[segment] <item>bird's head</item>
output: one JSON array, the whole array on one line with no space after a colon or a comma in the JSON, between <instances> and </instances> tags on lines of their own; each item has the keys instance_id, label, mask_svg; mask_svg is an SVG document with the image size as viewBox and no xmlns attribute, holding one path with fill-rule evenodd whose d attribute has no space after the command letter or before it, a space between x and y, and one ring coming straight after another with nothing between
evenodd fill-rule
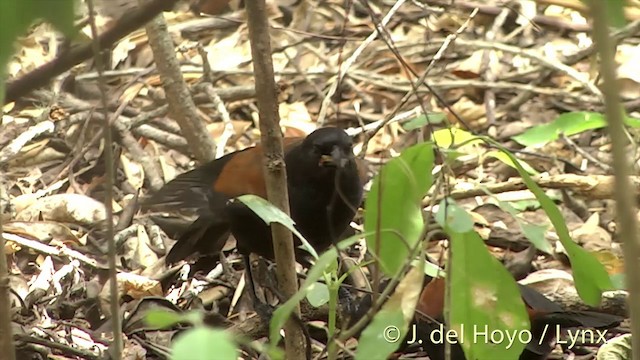
<instances>
[{"instance_id":1,"label":"bird's head","mask_svg":"<svg viewBox=\"0 0 640 360\"><path fill-rule=\"evenodd\" d=\"M338 128L321 128L308 135L301 146L306 149L308 156L312 158L319 168L335 168L340 169L345 167L354 161L354 156L352 147L353 143L352 139L342 130Z\"/></svg>"}]
</instances>

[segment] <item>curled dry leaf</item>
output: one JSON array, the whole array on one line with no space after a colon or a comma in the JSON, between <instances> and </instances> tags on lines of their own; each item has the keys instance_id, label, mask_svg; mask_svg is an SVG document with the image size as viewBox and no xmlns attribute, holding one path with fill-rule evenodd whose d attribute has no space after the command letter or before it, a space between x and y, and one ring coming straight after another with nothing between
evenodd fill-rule
<instances>
[{"instance_id":1,"label":"curled dry leaf","mask_svg":"<svg viewBox=\"0 0 640 360\"><path fill-rule=\"evenodd\" d=\"M117 274L118 290L118 298L127 295L134 299L139 299L148 296L163 296L162 291L161 284L157 281L135 274L125 272ZM110 287L107 281L100 294L100 303L103 314L110 315Z\"/></svg>"},{"instance_id":2,"label":"curled dry leaf","mask_svg":"<svg viewBox=\"0 0 640 360\"><path fill-rule=\"evenodd\" d=\"M250 61L251 57L250 45L246 38L246 34L239 31L237 31L224 38L216 40L211 44L206 47L209 62L213 71L236 70L243 67L241 66ZM220 56L220 54L224 54L226 56ZM274 69L276 64L274 60Z\"/></svg>"},{"instance_id":3,"label":"curled dry leaf","mask_svg":"<svg viewBox=\"0 0 640 360\"><path fill-rule=\"evenodd\" d=\"M72 241L82 245L82 241L76 236L72 230L63 224L51 221L36 221L32 222L12 221L3 226L3 230L9 233L25 237L32 238L39 240L40 242L47 243L54 239L63 242Z\"/></svg>"},{"instance_id":4,"label":"curled dry leaf","mask_svg":"<svg viewBox=\"0 0 640 360\"><path fill-rule=\"evenodd\" d=\"M106 346L95 341L93 336L80 328L73 326L75 327L71 327L70 334L71 341L69 342L76 347L92 352L98 349L102 351L106 351L107 347ZM62 338L69 336L66 331L63 334L62 332L58 335Z\"/></svg>"},{"instance_id":5,"label":"curled dry leaf","mask_svg":"<svg viewBox=\"0 0 640 360\"><path fill-rule=\"evenodd\" d=\"M248 121L235 120L231 120L235 135L228 139L228 145L235 143L238 138L239 137L246 132L248 128L253 124ZM215 122L213 123L207 124L206 128L209 133L214 140L218 140L223 134L226 125L222 122Z\"/></svg>"},{"instance_id":6,"label":"curled dry leaf","mask_svg":"<svg viewBox=\"0 0 640 360\"><path fill-rule=\"evenodd\" d=\"M637 99L640 95L640 75L637 70L636 66L640 60L640 50L637 46L633 46L624 44L620 44L617 48L616 60L620 65L618 68L618 80L620 93L623 98L632 99Z\"/></svg>"},{"instance_id":7,"label":"curled dry leaf","mask_svg":"<svg viewBox=\"0 0 640 360\"><path fill-rule=\"evenodd\" d=\"M486 113L486 109L483 103L477 104L465 96L464 95L461 99L451 106L451 109L469 126L474 130L481 129L487 124ZM449 120L453 125L458 123L457 117L451 115L450 110L445 110L446 113ZM496 114L497 118L498 114Z\"/></svg>"},{"instance_id":8,"label":"curled dry leaf","mask_svg":"<svg viewBox=\"0 0 640 360\"><path fill-rule=\"evenodd\" d=\"M34 204L37 201L39 197L37 194L31 193L26 193L18 196L14 198L11 202L14 207L16 212L18 213L30 206Z\"/></svg>"},{"instance_id":9,"label":"curled dry leaf","mask_svg":"<svg viewBox=\"0 0 640 360\"><path fill-rule=\"evenodd\" d=\"M52 280L52 284L55 290L55 294L61 294L63 291L63 286L62 282L67 276L71 276L70 281L72 285L77 284L80 280L79 274L80 264L79 260L74 260L69 263L63 266L57 271L53 275Z\"/></svg>"},{"instance_id":10,"label":"curled dry leaf","mask_svg":"<svg viewBox=\"0 0 640 360\"><path fill-rule=\"evenodd\" d=\"M554 269L547 269L534 272L518 282L522 284L530 286L541 293L556 298L561 298L568 294L568 297L574 298L577 297L577 291L574 285L574 281L572 275L566 271Z\"/></svg>"},{"instance_id":11,"label":"curled dry leaf","mask_svg":"<svg viewBox=\"0 0 640 360\"><path fill-rule=\"evenodd\" d=\"M371 139L368 144L367 155L383 154L389 151L398 138L399 126L396 124L392 124L377 132Z\"/></svg>"},{"instance_id":12,"label":"curled dry leaf","mask_svg":"<svg viewBox=\"0 0 640 360\"><path fill-rule=\"evenodd\" d=\"M131 160L123 153L120 157L127 181L135 189L139 189L143 187L144 181L144 170L141 165L137 162Z\"/></svg>"},{"instance_id":13,"label":"curled dry leaf","mask_svg":"<svg viewBox=\"0 0 640 360\"><path fill-rule=\"evenodd\" d=\"M623 316L627 316L627 305L628 292L623 290L605 291L602 295L602 301L596 308L587 306L579 296L572 277L568 272L560 270L550 269L545 269L529 274L525 279L518 281L522 284L527 285L545 295L552 300L558 302L564 308L570 310L593 310L602 311L611 314Z\"/></svg>"},{"instance_id":14,"label":"curled dry leaf","mask_svg":"<svg viewBox=\"0 0 640 360\"><path fill-rule=\"evenodd\" d=\"M284 129L284 136L289 137L306 136L312 132L317 128L317 124L313 122L306 106L305 103L299 101L294 103L281 103L279 106L279 112L281 120L281 125Z\"/></svg>"},{"instance_id":15,"label":"curled dry leaf","mask_svg":"<svg viewBox=\"0 0 640 360\"><path fill-rule=\"evenodd\" d=\"M141 345L139 341L135 340L129 340L125 346L124 345L122 360L136 360L147 359L147 350Z\"/></svg>"},{"instance_id":16,"label":"curled dry leaf","mask_svg":"<svg viewBox=\"0 0 640 360\"><path fill-rule=\"evenodd\" d=\"M128 239L124 245L125 258L131 262L131 266L135 269L144 269L153 265L158 261L158 255L149 247L150 239L143 225L137 225L137 236Z\"/></svg>"},{"instance_id":17,"label":"curled dry leaf","mask_svg":"<svg viewBox=\"0 0 640 360\"><path fill-rule=\"evenodd\" d=\"M40 271L35 280L30 286L29 291L31 293L36 290L40 290L46 293L50 289L53 277L55 271L53 266L53 262L50 256L47 256L43 262L40 266Z\"/></svg>"},{"instance_id":18,"label":"curled dry leaf","mask_svg":"<svg viewBox=\"0 0 640 360\"><path fill-rule=\"evenodd\" d=\"M48 51L48 49L55 49L61 46L60 41L57 37L52 37L48 35L54 32L53 26L46 22L43 22L39 25L35 25L30 37L20 38L19 42L20 46L20 50L12 57L8 67L9 73L12 77L32 70L44 64L52 59L55 55L55 51Z\"/></svg>"},{"instance_id":19,"label":"curled dry leaf","mask_svg":"<svg viewBox=\"0 0 640 360\"><path fill-rule=\"evenodd\" d=\"M20 245L14 242L10 241L5 241L4 250L4 254L6 255L10 255L15 253L21 250L22 248Z\"/></svg>"},{"instance_id":20,"label":"curled dry leaf","mask_svg":"<svg viewBox=\"0 0 640 360\"><path fill-rule=\"evenodd\" d=\"M421 293L424 276L424 271L419 267L412 267L405 277L400 281L396 289L387 302L383 305L383 309L389 308L402 309L402 313L405 321L409 323L413 317L416 306Z\"/></svg>"},{"instance_id":21,"label":"curled dry leaf","mask_svg":"<svg viewBox=\"0 0 640 360\"><path fill-rule=\"evenodd\" d=\"M37 221L40 217L44 220L74 223L86 225L93 225L106 219L106 212L104 204L94 199L84 195L76 194L57 194L41 198L35 203L16 215L17 220L28 221Z\"/></svg>"},{"instance_id":22,"label":"curled dry leaf","mask_svg":"<svg viewBox=\"0 0 640 360\"><path fill-rule=\"evenodd\" d=\"M67 155L51 145L49 138L26 145L20 149L20 152L8 162L9 166L17 168L21 168L33 166L47 162L64 159Z\"/></svg>"},{"instance_id":23,"label":"curled dry leaf","mask_svg":"<svg viewBox=\"0 0 640 360\"><path fill-rule=\"evenodd\" d=\"M467 58L462 61L456 66L454 66L452 73L458 77L465 79L474 78L479 78L481 75L481 70L484 54L486 50L476 50ZM506 67L500 64L500 57L504 56L501 52L489 51L489 68L495 75L503 72L501 68Z\"/></svg>"},{"instance_id":24,"label":"curled dry leaf","mask_svg":"<svg viewBox=\"0 0 640 360\"><path fill-rule=\"evenodd\" d=\"M29 293L29 285L26 279L21 273L20 275L10 275L9 278L10 296L10 300L12 308L21 306L21 300L23 301Z\"/></svg>"},{"instance_id":25,"label":"curled dry leaf","mask_svg":"<svg viewBox=\"0 0 640 360\"><path fill-rule=\"evenodd\" d=\"M606 230L599 226L600 218L599 213L592 214L584 224L572 231L571 237L580 244L587 250L593 252L607 250L611 250L612 246L612 239L610 234Z\"/></svg>"}]
</instances>

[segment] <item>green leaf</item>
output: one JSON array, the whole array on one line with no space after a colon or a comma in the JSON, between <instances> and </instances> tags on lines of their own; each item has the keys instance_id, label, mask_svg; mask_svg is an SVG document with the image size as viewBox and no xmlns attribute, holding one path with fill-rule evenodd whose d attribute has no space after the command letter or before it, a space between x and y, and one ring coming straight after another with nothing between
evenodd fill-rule
<instances>
[{"instance_id":1,"label":"green leaf","mask_svg":"<svg viewBox=\"0 0 640 360\"><path fill-rule=\"evenodd\" d=\"M511 201L511 206L512 204L513 208L521 212L528 211L534 211L540 208L540 204L539 201L533 199L531 200L523 200Z\"/></svg>"},{"instance_id":2,"label":"green leaf","mask_svg":"<svg viewBox=\"0 0 640 360\"><path fill-rule=\"evenodd\" d=\"M234 199L242 202L261 218L265 223L270 224L274 222L279 223L286 227L302 241L302 248L309 252L316 260L319 256L315 250L295 227L295 223L287 214L266 200L256 195L249 194L240 196Z\"/></svg>"},{"instance_id":3,"label":"green leaf","mask_svg":"<svg viewBox=\"0 0 640 360\"><path fill-rule=\"evenodd\" d=\"M371 322L365 329L360 336L356 355L355 359L386 359L388 355L398 349L407 333L408 326L404 326L402 312L398 309L381 310L376 314Z\"/></svg>"},{"instance_id":4,"label":"green leaf","mask_svg":"<svg viewBox=\"0 0 640 360\"><path fill-rule=\"evenodd\" d=\"M228 332L221 330L204 327L200 327L185 331L173 344L171 360L208 360L214 358L218 360L236 360L239 355L236 345Z\"/></svg>"},{"instance_id":5,"label":"green leaf","mask_svg":"<svg viewBox=\"0 0 640 360\"><path fill-rule=\"evenodd\" d=\"M309 303L313 306L317 308L325 304L329 301L330 297L329 290L326 284L319 282L317 282L311 285L306 296Z\"/></svg>"},{"instance_id":6,"label":"green leaf","mask_svg":"<svg viewBox=\"0 0 640 360\"><path fill-rule=\"evenodd\" d=\"M553 250L551 244L546 240L545 236L548 226L544 225L540 225L532 224L522 220L518 220L518 224L519 224L526 238L538 249L548 254L552 254Z\"/></svg>"},{"instance_id":7,"label":"green leaf","mask_svg":"<svg viewBox=\"0 0 640 360\"><path fill-rule=\"evenodd\" d=\"M451 296L450 316L448 320L449 328L457 334L467 359L517 359L526 345L518 340L518 335L511 343L506 338L492 342L491 336L476 336L482 332L513 335L530 328L528 316L517 285L511 275L488 251L479 235L474 231L460 233L447 227L446 231L451 239L451 258L452 263L449 276Z\"/></svg>"},{"instance_id":8,"label":"green leaf","mask_svg":"<svg viewBox=\"0 0 640 360\"><path fill-rule=\"evenodd\" d=\"M517 213L517 208L513 206L514 204L494 198L493 200L500 208L511 216L517 222L526 238L538 249L551 255L553 251L551 244L546 240L545 236L548 226L546 225L541 225L533 224L519 217ZM524 201L513 202L516 204L522 203ZM539 206L539 201L534 202Z\"/></svg>"},{"instance_id":9,"label":"green leaf","mask_svg":"<svg viewBox=\"0 0 640 360\"><path fill-rule=\"evenodd\" d=\"M446 226L459 233L464 233L473 230L474 222L470 214L456 203L453 199L447 199L442 200L439 205L439 207L434 217L437 223L444 228Z\"/></svg>"},{"instance_id":10,"label":"green leaf","mask_svg":"<svg viewBox=\"0 0 640 360\"><path fill-rule=\"evenodd\" d=\"M625 0L608 0L605 2L606 10L606 15L609 25L616 28L620 29L624 27L627 23L624 11ZM589 1L581 0L588 6L590 6Z\"/></svg>"},{"instance_id":11,"label":"green leaf","mask_svg":"<svg viewBox=\"0 0 640 360\"><path fill-rule=\"evenodd\" d=\"M513 140L525 146L540 146L557 139L561 133L566 136L570 136L591 130L603 128L608 125L604 115L596 112L571 112L560 115L553 121L549 123L533 127L521 134L513 137ZM624 121L626 125L635 128L640 127L640 120L629 116L625 116Z\"/></svg>"},{"instance_id":12,"label":"green leaf","mask_svg":"<svg viewBox=\"0 0 640 360\"><path fill-rule=\"evenodd\" d=\"M601 300L602 292L613 289L613 285L605 268L598 260L595 256L591 254L574 242L571 238L563 216L555 204L533 180L523 168L518 163L514 161L517 170L530 191L535 195L553 225L556 232L571 262L576 288L580 296L588 305L595 306L599 304ZM510 157L515 158L512 154L496 143L496 145Z\"/></svg>"},{"instance_id":13,"label":"green leaf","mask_svg":"<svg viewBox=\"0 0 640 360\"><path fill-rule=\"evenodd\" d=\"M627 23L624 9L625 4L625 0L608 0L607 3L607 15L609 18L609 24L614 27L620 29L624 27Z\"/></svg>"},{"instance_id":14,"label":"green leaf","mask_svg":"<svg viewBox=\"0 0 640 360\"><path fill-rule=\"evenodd\" d=\"M339 242L336 246L331 248L322 254L308 272L306 278L299 291L274 311L270 324L270 340L272 345L276 346L280 338L280 331L289 317L295 309L297 305L307 294L312 286L323 276L327 269L331 267L335 262L338 255L336 248L339 250L344 250L358 241L362 235L356 235Z\"/></svg>"},{"instance_id":15,"label":"green leaf","mask_svg":"<svg viewBox=\"0 0 640 360\"><path fill-rule=\"evenodd\" d=\"M632 352L632 333L627 333L615 337L606 341L598 350L596 360L626 360L633 359Z\"/></svg>"},{"instance_id":16,"label":"green leaf","mask_svg":"<svg viewBox=\"0 0 640 360\"><path fill-rule=\"evenodd\" d=\"M513 160L500 151L490 151L484 155L487 157L493 157L507 165L513 168L517 167L513 164ZM540 174L526 162L519 159L516 159L523 168L530 174L535 175Z\"/></svg>"},{"instance_id":17,"label":"green leaf","mask_svg":"<svg viewBox=\"0 0 640 360\"><path fill-rule=\"evenodd\" d=\"M363 331L358 342L358 346L355 359L385 359L401 345L401 341L405 338L414 313L416 304L421 292L424 275L424 271L421 266L425 261L419 261L417 266L413 267L402 280L387 302L383 306L378 313L375 314L371 322Z\"/></svg>"},{"instance_id":18,"label":"green leaf","mask_svg":"<svg viewBox=\"0 0 640 360\"><path fill-rule=\"evenodd\" d=\"M447 128L434 131L432 135L432 139L438 147L445 148L449 148L453 146L476 146L482 144L482 140L477 136L467 131L457 128Z\"/></svg>"},{"instance_id":19,"label":"green leaf","mask_svg":"<svg viewBox=\"0 0 640 360\"><path fill-rule=\"evenodd\" d=\"M366 237L368 248L380 261L380 265L385 274L392 277L402 268L410 253L419 241L424 225L421 202L431 186L432 182L432 171L434 159L433 147L431 143L423 143L408 148L398 157L393 159L383 166L374 181L365 203L365 211L364 227L366 232L371 234Z\"/></svg>"},{"instance_id":20,"label":"green leaf","mask_svg":"<svg viewBox=\"0 0 640 360\"><path fill-rule=\"evenodd\" d=\"M424 262L425 270L425 274L433 278L442 277L447 273L441 268L435 264L432 263L426 260Z\"/></svg>"},{"instance_id":21,"label":"green leaf","mask_svg":"<svg viewBox=\"0 0 640 360\"><path fill-rule=\"evenodd\" d=\"M438 124L442 122L445 118L444 113L438 112L432 112L434 113L429 113L421 115L417 117L402 123L402 127L405 131L409 131L413 130L429 125Z\"/></svg>"},{"instance_id":22,"label":"green leaf","mask_svg":"<svg viewBox=\"0 0 640 360\"><path fill-rule=\"evenodd\" d=\"M607 6L607 15L609 19L609 23L612 27L620 29L624 27L627 23L624 11L625 0L608 0L606 4Z\"/></svg>"},{"instance_id":23,"label":"green leaf","mask_svg":"<svg viewBox=\"0 0 640 360\"><path fill-rule=\"evenodd\" d=\"M525 146L539 146L555 140L562 134L566 136L570 136L590 130L602 128L606 126L606 120L602 114L594 112L571 112L560 115L553 121L549 123L535 126L521 134L513 137L514 140Z\"/></svg>"},{"instance_id":24,"label":"green leaf","mask_svg":"<svg viewBox=\"0 0 640 360\"><path fill-rule=\"evenodd\" d=\"M144 321L148 325L155 328L162 329L170 327L178 323L185 321L185 317L182 314L162 309L150 309L145 315Z\"/></svg>"},{"instance_id":25,"label":"green leaf","mask_svg":"<svg viewBox=\"0 0 640 360\"><path fill-rule=\"evenodd\" d=\"M458 158L468 154L465 154L467 153L451 148L440 148L440 155L441 153L444 159L444 163L448 165L453 165Z\"/></svg>"},{"instance_id":26,"label":"green leaf","mask_svg":"<svg viewBox=\"0 0 640 360\"><path fill-rule=\"evenodd\" d=\"M616 273L618 274L614 274L610 275L610 278L615 290L626 290L626 277L624 273Z\"/></svg>"}]
</instances>

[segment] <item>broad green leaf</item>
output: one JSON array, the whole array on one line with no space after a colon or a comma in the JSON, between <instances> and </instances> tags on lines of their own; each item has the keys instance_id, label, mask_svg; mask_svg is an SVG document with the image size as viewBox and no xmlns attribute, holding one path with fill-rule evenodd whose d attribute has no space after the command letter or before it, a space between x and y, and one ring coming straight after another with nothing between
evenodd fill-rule
<instances>
[{"instance_id":1,"label":"broad green leaf","mask_svg":"<svg viewBox=\"0 0 640 360\"><path fill-rule=\"evenodd\" d=\"M437 112L439 113L432 113L424 114L412 119L405 122L401 125L404 130L409 131L417 129L427 125L440 124L445 118L444 113Z\"/></svg>"},{"instance_id":2,"label":"broad green leaf","mask_svg":"<svg viewBox=\"0 0 640 360\"><path fill-rule=\"evenodd\" d=\"M395 276L410 256L410 252L420 240L424 225L421 202L431 186L432 182L432 171L434 159L433 147L431 143L422 143L404 150L400 156L389 161L380 171L374 181L365 203L365 211L364 227L366 232L371 234L366 237L368 250L375 254L380 261L382 271L389 276Z\"/></svg>"},{"instance_id":3,"label":"broad green leaf","mask_svg":"<svg viewBox=\"0 0 640 360\"><path fill-rule=\"evenodd\" d=\"M185 331L173 344L171 360L209 360L213 358L220 360L237 360L239 355L237 347L229 333L223 330L213 329L205 327L199 327Z\"/></svg>"},{"instance_id":4,"label":"broad green leaf","mask_svg":"<svg viewBox=\"0 0 640 360\"><path fill-rule=\"evenodd\" d=\"M517 334L530 328L528 316L517 285L512 276L488 251L479 235L474 231L462 233L445 228L451 239L451 258L452 263L449 275L451 297L450 315L448 320L449 328L457 334L468 359L517 359L526 345L518 340L518 335L512 343L507 339L491 338L491 334ZM487 336L477 335L486 331Z\"/></svg>"},{"instance_id":5,"label":"broad green leaf","mask_svg":"<svg viewBox=\"0 0 640 360\"><path fill-rule=\"evenodd\" d=\"M355 360L362 359L385 359L400 346L405 337L414 314L416 305L422 289L424 274L424 270L421 265L425 262L420 261L416 267L412 267L405 277L401 280L396 289L380 310L373 318L371 322L363 331L359 339Z\"/></svg>"},{"instance_id":6,"label":"broad green leaf","mask_svg":"<svg viewBox=\"0 0 640 360\"><path fill-rule=\"evenodd\" d=\"M551 122L533 127L521 134L513 137L514 140L525 146L535 146L542 145L555 140L562 134L566 136L570 136L590 130L602 128L606 126L606 120L602 114L594 112L569 112L561 115Z\"/></svg>"},{"instance_id":7,"label":"broad green leaf","mask_svg":"<svg viewBox=\"0 0 640 360\"><path fill-rule=\"evenodd\" d=\"M317 308L325 304L329 301L330 297L329 290L326 284L320 282L316 282L310 287L306 296L307 299L311 305Z\"/></svg>"},{"instance_id":8,"label":"broad green leaf","mask_svg":"<svg viewBox=\"0 0 640 360\"><path fill-rule=\"evenodd\" d=\"M591 130L603 128L608 125L604 115L596 112L571 112L560 115L553 121L549 123L533 127L521 134L513 137L514 140L525 146L539 146L555 140L562 134L566 136L570 136ZM632 127L640 127L640 120L628 116L624 119L626 125Z\"/></svg>"},{"instance_id":9,"label":"broad green leaf","mask_svg":"<svg viewBox=\"0 0 640 360\"><path fill-rule=\"evenodd\" d=\"M360 336L356 355L355 359L386 359L388 355L398 349L407 333L408 326L404 326L404 322L401 309L388 309L384 310L380 310L374 317L370 324L365 328Z\"/></svg>"},{"instance_id":10,"label":"broad green leaf","mask_svg":"<svg viewBox=\"0 0 640 360\"><path fill-rule=\"evenodd\" d=\"M444 199L440 202L438 210L434 217L438 224L443 227L448 226L453 231L460 233L465 233L473 230L474 221L469 213L459 206L457 204L453 199Z\"/></svg>"},{"instance_id":11,"label":"broad green leaf","mask_svg":"<svg viewBox=\"0 0 640 360\"><path fill-rule=\"evenodd\" d=\"M265 223L270 224L274 222L282 224L286 227L301 240L303 248L311 254L314 258L318 258L318 254L315 250L295 227L294 222L288 215L266 200L256 195L248 194L250 195L241 195L235 199L243 203L259 216Z\"/></svg>"},{"instance_id":12,"label":"broad green leaf","mask_svg":"<svg viewBox=\"0 0 640 360\"><path fill-rule=\"evenodd\" d=\"M572 267L576 288L580 296L588 305L595 306L600 303L602 292L613 289L613 285L609 276L604 267L593 254L591 254L574 242L570 236L566 223L561 213L555 204L533 180L523 168L518 163L513 161L523 181L540 202L541 206L549 218L559 238L569 257ZM512 154L504 149L500 149L510 157L515 158ZM501 147L498 143L496 146Z\"/></svg>"}]
</instances>

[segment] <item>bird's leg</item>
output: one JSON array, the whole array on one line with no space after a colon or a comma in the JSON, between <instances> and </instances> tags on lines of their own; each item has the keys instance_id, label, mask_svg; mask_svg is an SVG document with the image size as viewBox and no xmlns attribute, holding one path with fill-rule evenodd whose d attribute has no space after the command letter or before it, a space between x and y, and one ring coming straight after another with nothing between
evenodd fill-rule
<instances>
[{"instance_id":1,"label":"bird's leg","mask_svg":"<svg viewBox=\"0 0 640 360\"><path fill-rule=\"evenodd\" d=\"M354 298L351 293L347 288L348 285L344 284L340 284L338 288L338 305L340 306L340 310L344 319L347 319L346 323L348 323L350 318L357 312L357 307Z\"/></svg>"},{"instance_id":2,"label":"bird's leg","mask_svg":"<svg viewBox=\"0 0 640 360\"><path fill-rule=\"evenodd\" d=\"M243 259L245 264L246 286L249 288L244 291L248 291L252 301L254 309L259 316L264 320L268 322L270 321L273 310L271 306L265 302L261 301L258 296L256 292L255 283L252 272L252 268L250 259L248 255L243 255Z\"/></svg>"},{"instance_id":3,"label":"bird's leg","mask_svg":"<svg viewBox=\"0 0 640 360\"><path fill-rule=\"evenodd\" d=\"M220 251L219 254L219 261L222 267L224 275L225 274L230 279L236 280L237 278L237 273L234 272L226 257L223 252L224 251Z\"/></svg>"}]
</instances>

